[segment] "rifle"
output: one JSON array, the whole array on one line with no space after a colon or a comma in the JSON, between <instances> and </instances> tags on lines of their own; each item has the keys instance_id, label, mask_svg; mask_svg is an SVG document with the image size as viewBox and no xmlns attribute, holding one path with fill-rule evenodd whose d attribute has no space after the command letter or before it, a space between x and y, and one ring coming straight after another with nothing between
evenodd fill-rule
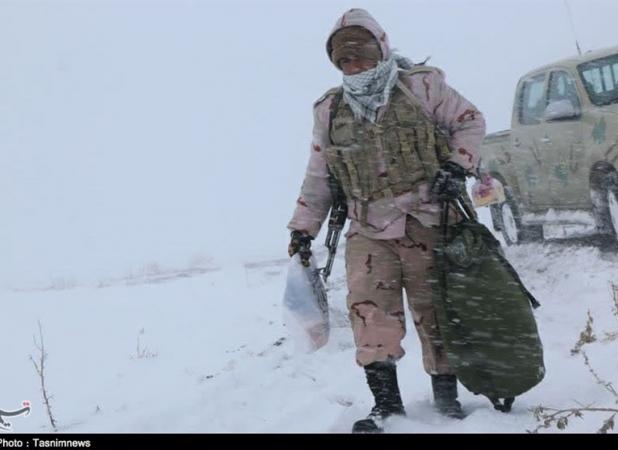
<instances>
[{"instance_id":1,"label":"rifle","mask_svg":"<svg viewBox=\"0 0 618 450\"><path fill-rule=\"evenodd\" d=\"M325 267L321 269L323 279L325 283L330 275L332 268L341 232L345 224L347 217L347 201L345 195L341 186L329 170L329 184L333 199L333 203L331 207L328 225L328 231L325 243L329 253L328 259Z\"/></svg>"}]
</instances>

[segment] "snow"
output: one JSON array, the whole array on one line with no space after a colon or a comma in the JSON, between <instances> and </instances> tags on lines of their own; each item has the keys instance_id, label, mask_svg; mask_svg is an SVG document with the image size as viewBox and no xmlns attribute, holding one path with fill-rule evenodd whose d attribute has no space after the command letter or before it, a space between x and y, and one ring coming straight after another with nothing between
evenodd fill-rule
<instances>
[{"instance_id":1,"label":"snow","mask_svg":"<svg viewBox=\"0 0 618 450\"><path fill-rule=\"evenodd\" d=\"M0 237L0 286L8 288L49 284L50 278L65 284L118 277L152 263L173 267L186 267L193 258L215 257L220 264L277 257L274 249L287 246L285 228L298 193L309 153L313 101L342 80L326 56L324 42L337 17L351 6L349 0L227 0L94 0L75 2L53 1L0 2L0 54L5 55L6 67L0 74ZM366 8L383 24L398 52L419 62L431 55L429 63L445 70L447 82L472 101L487 118L488 132L509 128L514 91L518 78L530 69L573 54L575 50L563 0L524 3L520 0L445 0L409 3L359 0L353 6ZM617 44L618 36L613 20L618 13L618 4L612 0L599 0L592 9L586 0L569 1L583 51ZM438 16L443 30L457 30L455 40L452 32L434 33Z\"/></svg>"},{"instance_id":2,"label":"snow","mask_svg":"<svg viewBox=\"0 0 618 450\"><path fill-rule=\"evenodd\" d=\"M9 409L27 399L34 405L30 417L12 418L13 428L22 432L44 432L51 431L41 403L37 377L27 355L37 356L32 338L40 320L49 357L46 370L48 391L54 396L53 410L62 432L269 432L348 433L353 422L367 413L373 403L361 369L354 363L354 345L345 310L345 287L342 245L329 284L331 334L328 344L313 354L298 353L282 322L282 300L288 264L286 259L260 261L217 268L207 267L173 271L147 277L132 277L96 285L29 291L4 291L4 302L10 306L10 320L3 320L3 336L10 336L10 345L4 346L0 386L5 386L2 408ZM506 254L542 307L535 312L544 346L547 373L545 381L517 399L510 415L494 411L486 399L468 393L460 384L460 399L469 415L464 421L446 419L432 411L430 379L422 370L418 339L411 329L403 342L408 354L398 363L400 384L408 416L388 421L388 432L449 433L522 433L537 427L530 410L537 406L574 407L579 402L611 407L613 400L593 379L580 358L569 353L585 324L587 311L592 312L596 334L618 330L618 318L612 314L611 282L618 283L618 254L591 247L562 242L506 248ZM598 342L587 347L593 365L601 376L613 382L618 369L615 343ZM566 432L593 432L601 426L601 417L588 414L568 426ZM324 261L325 252L315 244L318 259ZM138 358L137 338L144 358ZM480 214L487 221L486 208Z\"/></svg>"},{"instance_id":3,"label":"snow","mask_svg":"<svg viewBox=\"0 0 618 450\"><path fill-rule=\"evenodd\" d=\"M297 352L282 322L282 297L285 285L289 220L308 158L312 102L341 80L324 53L324 40L337 16L351 6L347 0L257 1L92 0L88 2L0 2L0 51L6 63L0 73L0 321L3 339L0 378L0 409L17 409L25 399L32 401L32 414L8 419L17 432L51 432L44 410L37 376L28 355L38 356L33 339L41 322L47 353L46 380L60 432L344 432L373 405L361 371L354 362L354 345L346 311L342 246L329 283L331 333L328 344L312 355ZM541 404L566 408L579 402L612 405L613 399L594 381L579 357L569 354L591 310L599 342L589 346L590 359L601 376L617 383L616 343L602 341L603 333L618 328L612 309L610 282L618 283L618 256L606 250L567 241L507 248L506 253L542 306L536 313L546 353L547 379L517 400L510 415L495 412L488 401L460 390L460 398L470 417L460 422L444 419L432 410L429 377L422 371L418 339L411 330L403 341L408 355L400 361L400 382L408 417L389 422L388 432L523 432L536 426L529 409ZM489 131L508 128L515 82L524 71L574 53L567 20L547 24L564 2L553 0L522 8L519 1L424 2L402 5L374 0L359 0L353 5L369 9L386 28L399 51L417 62L432 54L431 63L444 69L449 83L474 102L488 119ZM583 48L601 48L618 42L614 23L618 6L611 0L599 1L593 9L583 0L570 1ZM592 432L600 426L600 418L587 414L565 430ZM323 235L314 242L318 259L324 262ZM443 30L459 30L457 35L435 32L435 17L440 17Z\"/></svg>"}]
</instances>

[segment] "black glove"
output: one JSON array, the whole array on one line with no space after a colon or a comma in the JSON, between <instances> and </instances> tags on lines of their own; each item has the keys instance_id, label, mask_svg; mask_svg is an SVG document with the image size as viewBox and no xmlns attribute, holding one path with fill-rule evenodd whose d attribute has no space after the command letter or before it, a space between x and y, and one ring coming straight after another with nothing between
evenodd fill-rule
<instances>
[{"instance_id":1,"label":"black glove","mask_svg":"<svg viewBox=\"0 0 618 450\"><path fill-rule=\"evenodd\" d=\"M291 258L295 253L299 253L302 265L306 267L310 266L309 258L311 257L312 253L310 249L311 247L311 242L314 238L308 234L295 230L291 234L291 241L288 247L288 253Z\"/></svg>"},{"instance_id":2,"label":"black glove","mask_svg":"<svg viewBox=\"0 0 618 450\"><path fill-rule=\"evenodd\" d=\"M465 188L466 172L464 168L454 162L448 161L437 171L431 186L431 193L434 200L441 201L446 201L455 199L465 192Z\"/></svg>"}]
</instances>

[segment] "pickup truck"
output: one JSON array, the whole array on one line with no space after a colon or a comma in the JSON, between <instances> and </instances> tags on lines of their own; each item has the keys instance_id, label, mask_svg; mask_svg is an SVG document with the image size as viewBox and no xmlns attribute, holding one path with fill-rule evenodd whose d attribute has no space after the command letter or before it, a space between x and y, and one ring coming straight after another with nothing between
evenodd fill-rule
<instances>
[{"instance_id":1,"label":"pickup truck","mask_svg":"<svg viewBox=\"0 0 618 450\"><path fill-rule=\"evenodd\" d=\"M503 185L505 201L490 206L493 227L502 233L507 244L511 245L527 241L596 234L602 236L602 240L617 243L618 237L618 46L600 51L591 52L541 67L524 75L517 84L512 114L511 129L487 135L481 147L481 169Z\"/></svg>"}]
</instances>

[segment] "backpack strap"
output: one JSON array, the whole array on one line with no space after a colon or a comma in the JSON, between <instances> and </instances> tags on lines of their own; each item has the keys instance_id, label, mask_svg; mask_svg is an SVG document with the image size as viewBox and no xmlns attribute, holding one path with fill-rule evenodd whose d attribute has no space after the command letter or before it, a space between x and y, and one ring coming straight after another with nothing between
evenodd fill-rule
<instances>
[{"instance_id":1,"label":"backpack strap","mask_svg":"<svg viewBox=\"0 0 618 450\"><path fill-rule=\"evenodd\" d=\"M442 72L439 68L431 66L426 65L423 63L419 64L415 64L412 68L408 69L402 69L400 70L400 74L405 76L408 75L412 75L418 73L428 73L432 72L437 71L442 74Z\"/></svg>"},{"instance_id":2,"label":"backpack strap","mask_svg":"<svg viewBox=\"0 0 618 450\"><path fill-rule=\"evenodd\" d=\"M329 115L328 132L329 139L332 143L331 133L333 120L337 112L340 103L343 97L343 88L339 87L340 88L335 88L328 92L326 95L330 93L334 94L333 98L330 105Z\"/></svg>"},{"instance_id":3,"label":"backpack strap","mask_svg":"<svg viewBox=\"0 0 618 450\"><path fill-rule=\"evenodd\" d=\"M331 144L333 144L331 136L332 123L337 111L339 105L343 97L343 88L341 87L330 89L323 97L323 99L327 98L330 94L334 96L330 105L329 110L328 134ZM329 184L334 201L333 204L335 205L338 203L345 206L347 211L346 197L340 182L336 178L329 167L327 167L329 178Z\"/></svg>"},{"instance_id":4,"label":"backpack strap","mask_svg":"<svg viewBox=\"0 0 618 450\"><path fill-rule=\"evenodd\" d=\"M411 91L403 82L399 77L396 82L396 86L403 92L406 97L410 102L411 103L417 106L421 106L419 101Z\"/></svg>"},{"instance_id":5,"label":"backpack strap","mask_svg":"<svg viewBox=\"0 0 618 450\"><path fill-rule=\"evenodd\" d=\"M338 208L345 209L344 215L347 216L347 202L345 194L341 185L328 166L327 166L329 186L333 200L331 207L331 216L329 220L329 226L333 218L333 214ZM336 87L331 89L330 89L314 103L314 108L331 96L333 96L329 109L328 132L329 140L332 144L331 132L333 120L337 112L338 107L343 97L343 87Z\"/></svg>"},{"instance_id":6,"label":"backpack strap","mask_svg":"<svg viewBox=\"0 0 618 450\"><path fill-rule=\"evenodd\" d=\"M495 254L500 260L502 264L509 272L517 282L524 293L528 299L533 309L540 307L541 305L531 292L525 287L519 276L519 275L506 258L499 252Z\"/></svg>"},{"instance_id":7,"label":"backpack strap","mask_svg":"<svg viewBox=\"0 0 618 450\"><path fill-rule=\"evenodd\" d=\"M314 108L327 99L329 96L334 95L342 94L343 93L343 89L340 85L339 87L335 87L330 89L323 94L319 99L314 102Z\"/></svg>"},{"instance_id":8,"label":"backpack strap","mask_svg":"<svg viewBox=\"0 0 618 450\"><path fill-rule=\"evenodd\" d=\"M340 85L339 87L331 88L314 103L313 107L315 108L329 97L333 96L329 109L328 134L332 145L332 139L330 139L331 133L332 121L336 114L339 105L343 97L343 89Z\"/></svg>"}]
</instances>

